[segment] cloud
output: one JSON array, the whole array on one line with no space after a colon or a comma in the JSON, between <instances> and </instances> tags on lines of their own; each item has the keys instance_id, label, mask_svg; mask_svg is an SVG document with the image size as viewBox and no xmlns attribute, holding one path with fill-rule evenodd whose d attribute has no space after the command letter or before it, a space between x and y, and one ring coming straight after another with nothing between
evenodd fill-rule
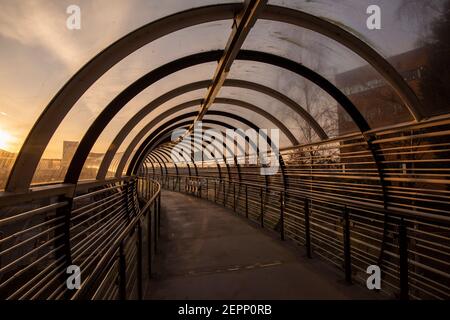
<instances>
[{"instance_id":1,"label":"cloud","mask_svg":"<svg viewBox=\"0 0 450 320\"><path fill-rule=\"evenodd\" d=\"M0 34L5 37L15 40L25 46L38 47L42 47L66 66L70 70L80 63L79 59L82 55L82 48L68 35L68 31L65 26L65 22L67 18L64 7L53 2L45 1L25 1L8 1L2 4L2 9L0 12Z\"/></svg>"}]
</instances>

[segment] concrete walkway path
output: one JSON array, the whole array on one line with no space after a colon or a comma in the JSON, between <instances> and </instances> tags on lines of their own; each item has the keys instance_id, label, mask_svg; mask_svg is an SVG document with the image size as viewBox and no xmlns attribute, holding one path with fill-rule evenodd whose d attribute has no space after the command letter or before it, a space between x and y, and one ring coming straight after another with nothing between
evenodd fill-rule
<instances>
[{"instance_id":1,"label":"concrete walkway path","mask_svg":"<svg viewBox=\"0 0 450 320\"><path fill-rule=\"evenodd\" d=\"M259 228L230 210L211 202L176 192L163 191L162 196L161 236L155 264L155 274L148 287L146 299L371 299L380 297L359 285L348 285L344 283L342 272L317 258L309 259L305 257L304 249L281 241L273 234Z\"/></svg>"}]
</instances>

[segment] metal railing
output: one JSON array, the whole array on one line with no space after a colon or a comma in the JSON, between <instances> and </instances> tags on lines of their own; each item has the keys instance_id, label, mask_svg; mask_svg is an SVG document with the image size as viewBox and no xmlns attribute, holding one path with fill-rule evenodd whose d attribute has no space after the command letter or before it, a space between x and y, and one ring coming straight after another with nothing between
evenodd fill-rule
<instances>
[{"instance_id":1,"label":"metal railing","mask_svg":"<svg viewBox=\"0 0 450 320\"><path fill-rule=\"evenodd\" d=\"M400 299L428 297L446 299L450 298L448 258L448 250L446 234L450 233L450 221L446 217L427 215L420 216L415 212L394 209L386 211L382 207L366 203L337 198L331 201L329 197L313 193L309 194L296 190L285 190L281 187L203 176L201 169L198 176L178 175L148 175L153 179L159 181L164 188L206 199L232 209L237 213L256 223L263 228L271 229L279 234L281 240L291 240L303 246L308 257L318 256L340 268L346 281L366 284L368 266L380 264L382 271L382 292ZM420 251L413 243L418 239L429 242L430 246ZM379 253L386 226L387 237L384 241L383 259L379 261ZM441 252L436 252L433 248L441 240ZM428 260L416 258L427 254L432 263Z\"/></svg>"},{"instance_id":2,"label":"metal railing","mask_svg":"<svg viewBox=\"0 0 450 320\"><path fill-rule=\"evenodd\" d=\"M160 187L157 182L130 177L119 179L111 179L103 181L83 182L76 186L70 185L53 185L34 188L31 192L19 195L15 194L2 194L0 201L0 299L136 299L143 298L145 287L151 273L151 265L156 249L159 232L160 198ZM77 290L69 288L67 284L69 266L77 266L81 272L80 286Z\"/></svg>"},{"instance_id":3,"label":"metal railing","mask_svg":"<svg viewBox=\"0 0 450 320\"><path fill-rule=\"evenodd\" d=\"M193 154L187 154L184 161L171 161L169 151L156 148L154 157L150 152L140 170L143 175L158 177L168 187L191 193L212 199L231 208L264 226L279 231L286 238L309 248L314 256L319 256L343 270L351 270L352 281L364 283L367 278L366 268L370 265L378 265L382 271L382 291L391 296L416 299L450 299L450 117L446 115L424 120L375 129L364 133L355 132L324 140L280 149L280 168L276 174L269 176L260 174L261 165L255 152L250 146L244 155L237 151L234 157L224 151L221 156L211 158L206 151L203 161L197 161ZM167 162L155 156L165 152Z\"/></svg>"}]
</instances>

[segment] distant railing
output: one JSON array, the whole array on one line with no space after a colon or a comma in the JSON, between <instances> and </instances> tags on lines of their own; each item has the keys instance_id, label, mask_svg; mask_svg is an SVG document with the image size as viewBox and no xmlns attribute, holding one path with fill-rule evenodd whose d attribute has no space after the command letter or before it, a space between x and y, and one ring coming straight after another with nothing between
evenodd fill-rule
<instances>
[{"instance_id":1,"label":"distant railing","mask_svg":"<svg viewBox=\"0 0 450 320\"><path fill-rule=\"evenodd\" d=\"M0 194L0 299L136 299L143 298L146 283L150 276L152 259L155 253L159 231L160 195L160 186L157 182L148 180L144 181L134 177L102 181L84 182L76 186L70 185L54 185L35 188L29 193L19 194ZM77 266L81 272L79 287L73 278L75 287L69 287L68 280L71 275L68 266Z\"/></svg>"},{"instance_id":2,"label":"distant railing","mask_svg":"<svg viewBox=\"0 0 450 320\"><path fill-rule=\"evenodd\" d=\"M179 192L183 192L212 201L227 207L265 228L278 232L282 240L289 239L305 247L307 257L319 256L343 270L343 274L347 282L359 282L365 286L369 276L366 272L368 266L379 263L382 270L382 292L401 299L429 297L430 283L433 287L433 295L438 294L437 298L450 299L448 247L448 235L450 231L450 218L438 215L424 214L414 211L392 209L387 211L381 206L346 199L322 197L317 193L308 194L304 192L239 181L202 176L200 167L198 176L166 175L148 175L153 179L159 180L163 188ZM419 250L410 244L417 240L428 241L429 247ZM378 260L383 236L384 241L383 260ZM433 250L437 246L441 246L441 252Z\"/></svg>"}]
</instances>

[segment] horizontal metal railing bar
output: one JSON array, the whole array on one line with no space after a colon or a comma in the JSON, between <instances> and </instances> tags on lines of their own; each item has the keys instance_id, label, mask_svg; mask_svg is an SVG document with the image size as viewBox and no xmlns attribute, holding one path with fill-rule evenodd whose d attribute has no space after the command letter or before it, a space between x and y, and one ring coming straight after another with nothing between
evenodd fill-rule
<instances>
[{"instance_id":1,"label":"horizontal metal railing bar","mask_svg":"<svg viewBox=\"0 0 450 320\"><path fill-rule=\"evenodd\" d=\"M2 235L2 237L0 240L0 246L9 241L17 237L19 237L36 229L37 229L53 224L55 224L65 218L62 216L55 216L54 218L46 220L45 222L37 224L25 229L23 229L10 235L4 236L6 235Z\"/></svg>"},{"instance_id":2,"label":"horizontal metal railing bar","mask_svg":"<svg viewBox=\"0 0 450 320\"><path fill-rule=\"evenodd\" d=\"M72 194L75 188L75 185L69 184L56 184L52 185L48 185L36 187L32 187L29 192L18 193L8 192L0 192L0 207L4 207L11 206L20 205L24 203L33 201L41 199L47 199L52 197L61 196L67 195L68 196Z\"/></svg>"},{"instance_id":3,"label":"horizontal metal railing bar","mask_svg":"<svg viewBox=\"0 0 450 320\"><path fill-rule=\"evenodd\" d=\"M157 184L157 189L155 193L147 202L145 206L141 209L139 214L130 221L127 225L123 231L122 229L120 233L115 237L114 241L104 253L98 261L96 266L89 276L85 280L80 289L73 295L71 299L75 299L83 294L86 289L86 284L93 280L94 275L100 271L108 262L112 257L117 250L121 243L140 220L142 216L147 210L150 206L159 196L161 188L159 184Z\"/></svg>"},{"instance_id":4,"label":"horizontal metal railing bar","mask_svg":"<svg viewBox=\"0 0 450 320\"><path fill-rule=\"evenodd\" d=\"M71 197L76 192L82 192L92 188L99 187L108 184L131 180L134 176L126 176L119 178L109 178L102 180L92 180L80 181L77 185L60 183L47 183L40 185L35 185L30 188L29 192L13 193L15 192L0 192L0 207L12 206L26 202L35 201L41 199L45 199L57 196L64 196Z\"/></svg>"},{"instance_id":5,"label":"horizontal metal railing bar","mask_svg":"<svg viewBox=\"0 0 450 320\"><path fill-rule=\"evenodd\" d=\"M2 227L12 223L15 223L24 220L29 219L34 216L49 212L50 211L58 209L68 205L68 201L63 201L35 209L31 210L9 217L1 219L0 220L0 227Z\"/></svg>"},{"instance_id":6,"label":"horizontal metal railing bar","mask_svg":"<svg viewBox=\"0 0 450 320\"><path fill-rule=\"evenodd\" d=\"M293 190L285 191L281 188L267 188L277 192L282 192L288 195L296 195L304 199L309 198L313 200L319 200L322 198L327 198L334 201L337 204L348 206L349 209L357 210L366 209L378 210L389 214L387 215L408 218L417 218L440 223L450 224L450 216L443 216L436 214L415 211L388 206L386 212L382 205L371 204L366 202L351 200L344 201L327 196L320 198L314 195L306 196L303 191L297 191ZM253 183L232 181L228 181L226 178L219 181L231 183L265 189L266 186ZM188 178L192 180L200 180L206 178L199 176L180 176L179 177Z\"/></svg>"}]
</instances>

